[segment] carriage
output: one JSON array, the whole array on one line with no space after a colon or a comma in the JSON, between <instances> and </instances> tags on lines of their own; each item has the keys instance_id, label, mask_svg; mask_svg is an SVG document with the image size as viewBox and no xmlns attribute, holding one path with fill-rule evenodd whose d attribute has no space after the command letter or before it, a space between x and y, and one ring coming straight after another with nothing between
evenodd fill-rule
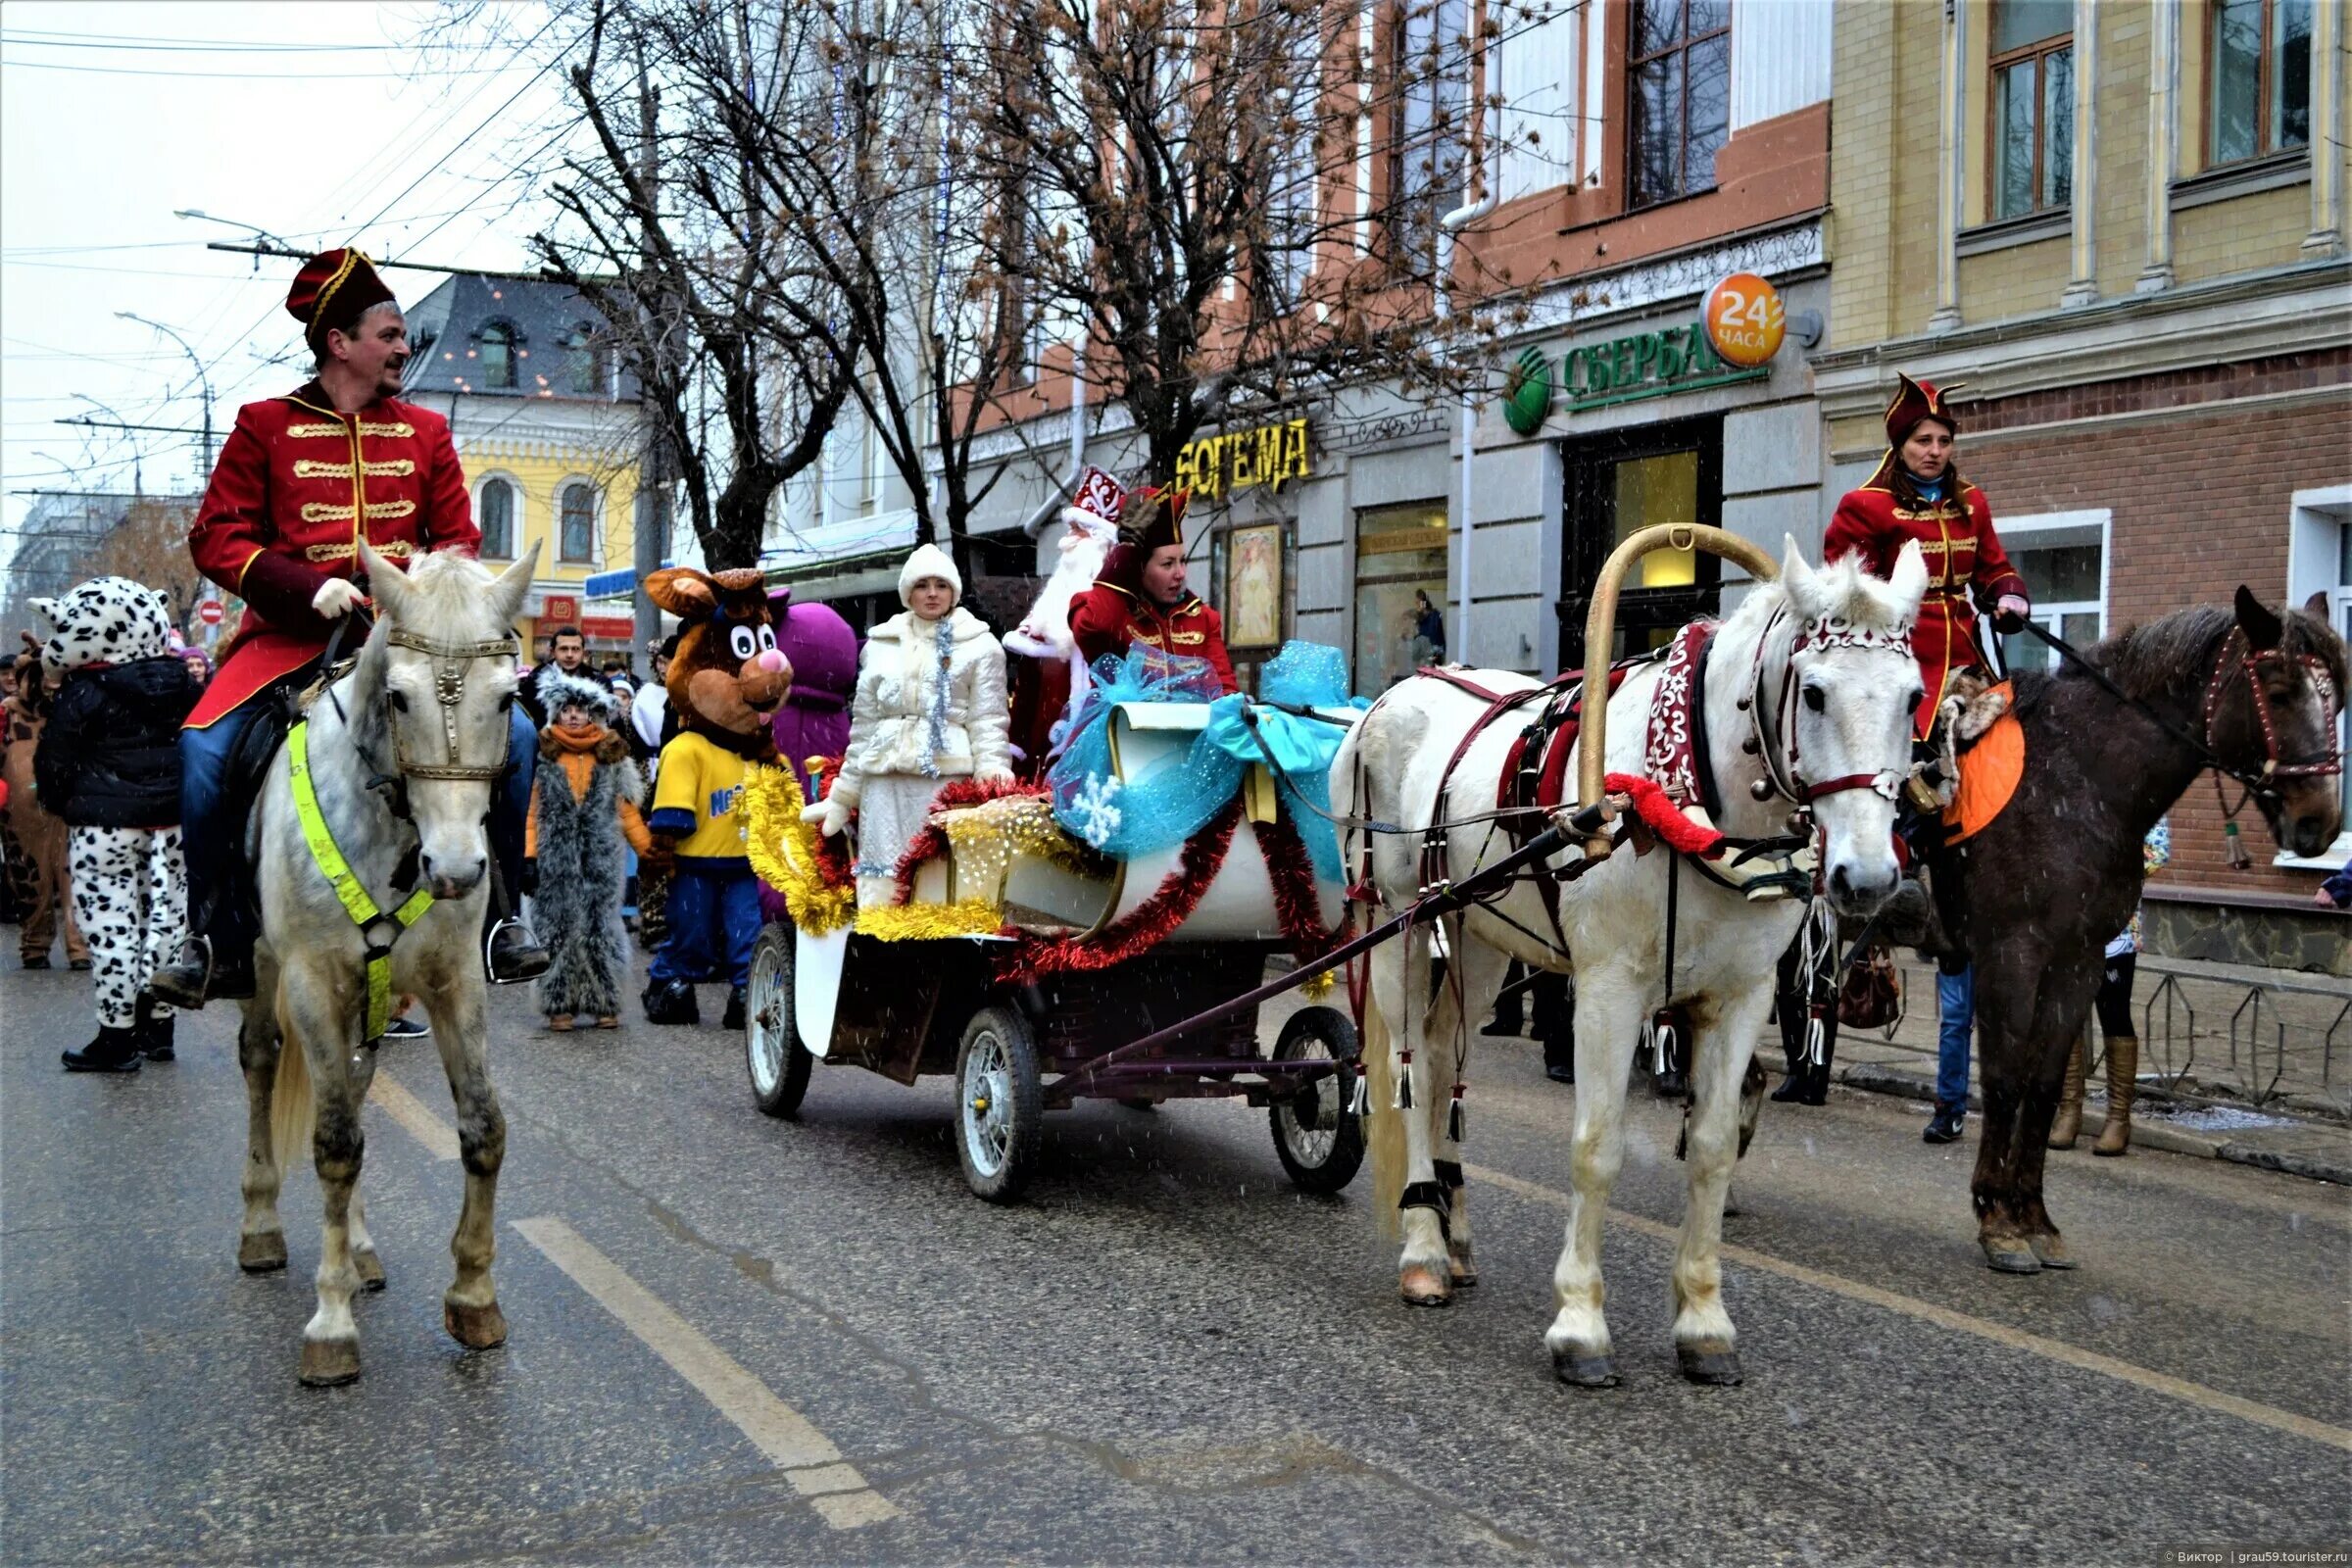
<instances>
[{"instance_id":1,"label":"carriage","mask_svg":"<svg viewBox=\"0 0 2352 1568\"><path fill-rule=\"evenodd\" d=\"M1330 1195L1348 1186L1365 1155L1354 1098L1357 1032L1346 1010L1312 1004L1287 1017L1270 1052L1260 1050L1256 1001L1272 956L1311 956L1344 927L1343 887L1309 867L1291 824L1298 808L1265 762L1252 763L1211 822L1178 846L1123 858L1102 854L1054 825L1050 800L1033 789L994 792L950 786L925 839L902 861L903 905L853 914L836 865L829 887L822 845L797 822L798 788L780 768L761 785L781 798L751 815L755 868L790 908L764 925L754 952L747 1007L746 1057L754 1100L769 1116L796 1116L816 1063L859 1066L907 1086L927 1074L955 1077L958 1158L972 1192L995 1202L1016 1198L1037 1161L1044 1112L1094 1098L1146 1106L1176 1099L1238 1098L1266 1110L1278 1159L1299 1190ZM1159 701L1111 704L1106 728L1114 773L1129 782L1182 761L1210 719L1207 703ZM1349 726L1356 709L1314 708L1319 723Z\"/></svg>"}]
</instances>

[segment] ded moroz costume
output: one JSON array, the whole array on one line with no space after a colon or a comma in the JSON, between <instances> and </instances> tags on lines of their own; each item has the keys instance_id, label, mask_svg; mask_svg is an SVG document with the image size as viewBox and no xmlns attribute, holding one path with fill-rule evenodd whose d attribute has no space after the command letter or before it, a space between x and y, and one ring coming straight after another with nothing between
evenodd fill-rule
<instances>
[{"instance_id":1,"label":"ded moroz costume","mask_svg":"<svg viewBox=\"0 0 2352 1568\"><path fill-rule=\"evenodd\" d=\"M386 561L402 566L421 552L479 548L466 486L445 418L372 387L362 407L339 409L326 381L356 382L350 348L369 314L396 301L366 256L349 248L322 252L300 269L286 302L319 364L320 375L295 391L240 408L191 530L189 550L200 572L246 603L243 619L181 734L182 803L194 937L154 978L157 995L181 1007L252 994L251 950L259 925L240 828L282 729L287 703L315 676L340 617L362 605L357 545L363 538ZM490 836L506 889L518 877L534 738L525 715L515 711L508 775L494 791ZM527 979L544 970L547 958L518 922L495 919L504 889L494 886L489 968L494 981ZM395 379L408 357L404 339L381 359L376 375ZM367 627L347 631L346 650L356 652Z\"/></svg>"}]
</instances>

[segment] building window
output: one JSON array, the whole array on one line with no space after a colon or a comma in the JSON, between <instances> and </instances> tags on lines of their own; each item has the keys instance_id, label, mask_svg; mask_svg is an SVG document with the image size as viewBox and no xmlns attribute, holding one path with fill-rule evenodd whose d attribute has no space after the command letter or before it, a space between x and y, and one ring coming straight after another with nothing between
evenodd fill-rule
<instances>
[{"instance_id":1,"label":"building window","mask_svg":"<svg viewBox=\"0 0 2352 1568\"><path fill-rule=\"evenodd\" d=\"M1446 509L1442 501L1365 510L1357 515L1354 654L1354 692L1375 698L1429 658L1420 595L1443 615L1447 605L1448 541ZM1462 658L1461 650L1448 650L1449 657Z\"/></svg>"},{"instance_id":2,"label":"building window","mask_svg":"<svg viewBox=\"0 0 2352 1568\"><path fill-rule=\"evenodd\" d=\"M610 380L608 355L593 327L584 322L573 327L564 337L566 391L575 396L591 397L608 395Z\"/></svg>"},{"instance_id":3,"label":"building window","mask_svg":"<svg viewBox=\"0 0 2352 1568\"><path fill-rule=\"evenodd\" d=\"M595 488L586 482L575 482L565 486L561 493L560 510L560 561L568 564L593 564L597 503Z\"/></svg>"},{"instance_id":4,"label":"building window","mask_svg":"<svg viewBox=\"0 0 2352 1568\"><path fill-rule=\"evenodd\" d=\"M1993 219L1997 220L2069 204L2071 200L2074 96L2072 38L2073 0L1999 0L1992 13L1991 74Z\"/></svg>"},{"instance_id":5,"label":"building window","mask_svg":"<svg viewBox=\"0 0 2352 1568\"><path fill-rule=\"evenodd\" d=\"M1399 258L1421 257L1434 243L1439 216L1463 206L1466 170L1461 144L1466 130L1464 111L1468 93L1467 0L1408 0L1390 29L1389 78L1396 86L1387 163L1391 239Z\"/></svg>"},{"instance_id":6,"label":"building window","mask_svg":"<svg viewBox=\"0 0 2352 1568\"><path fill-rule=\"evenodd\" d=\"M1999 532L2012 564L2027 584L2034 620L2040 627L2085 650L2105 636L2104 589L2107 513L2056 514L2002 521ZM2054 667L2056 656L2046 644L2022 632L2002 638L2003 664L2009 669L2046 671Z\"/></svg>"},{"instance_id":7,"label":"building window","mask_svg":"<svg viewBox=\"0 0 2352 1568\"><path fill-rule=\"evenodd\" d=\"M1727 139L1730 70L1730 0L1636 0L1632 8L1627 97L1630 205L1641 207L1713 188L1715 156Z\"/></svg>"},{"instance_id":8,"label":"building window","mask_svg":"<svg viewBox=\"0 0 2352 1568\"><path fill-rule=\"evenodd\" d=\"M482 485L479 501L480 555L485 558L507 560L514 557L514 487L504 479L492 478Z\"/></svg>"},{"instance_id":9,"label":"building window","mask_svg":"<svg viewBox=\"0 0 2352 1568\"><path fill-rule=\"evenodd\" d=\"M494 322L485 326L480 333L478 352L481 386L488 389L513 389L516 383L515 332L509 323Z\"/></svg>"},{"instance_id":10,"label":"building window","mask_svg":"<svg viewBox=\"0 0 2352 1568\"><path fill-rule=\"evenodd\" d=\"M2311 0L2215 0L2211 10L2209 147L2208 165L2220 165L2310 145Z\"/></svg>"}]
</instances>

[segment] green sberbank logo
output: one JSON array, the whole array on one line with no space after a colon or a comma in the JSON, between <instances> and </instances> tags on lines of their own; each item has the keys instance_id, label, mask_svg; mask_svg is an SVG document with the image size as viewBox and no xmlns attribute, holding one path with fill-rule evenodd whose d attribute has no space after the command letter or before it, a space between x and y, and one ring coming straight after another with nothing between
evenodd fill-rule
<instances>
[{"instance_id":1,"label":"green sberbank logo","mask_svg":"<svg viewBox=\"0 0 2352 1568\"><path fill-rule=\"evenodd\" d=\"M1573 412L1768 377L1770 366L1743 368L1730 366L1715 353L1699 322L1652 330L1572 349L1556 361L1533 348L1523 351L1506 370L1501 394L1508 426L1522 436L1537 434L1550 415L1555 395Z\"/></svg>"}]
</instances>

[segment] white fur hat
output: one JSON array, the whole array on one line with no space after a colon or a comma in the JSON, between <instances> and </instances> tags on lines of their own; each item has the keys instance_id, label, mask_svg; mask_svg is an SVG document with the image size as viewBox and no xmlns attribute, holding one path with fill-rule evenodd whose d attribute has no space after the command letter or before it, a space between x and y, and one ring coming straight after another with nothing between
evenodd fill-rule
<instances>
[{"instance_id":1,"label":"white fur hat","mask_svg":"<svg viewBox=\"0 0 2352 1568\"><path fill-rule=\"evenodd\" d=\"M927 577L937 577L949 583L959 603L963 595L963 583L950 556L933 544L923 543L910 554L903 567L899 581L899 594L903 605L911 608L911 592L918 581Z\"/></svg>"}]
</instances>

